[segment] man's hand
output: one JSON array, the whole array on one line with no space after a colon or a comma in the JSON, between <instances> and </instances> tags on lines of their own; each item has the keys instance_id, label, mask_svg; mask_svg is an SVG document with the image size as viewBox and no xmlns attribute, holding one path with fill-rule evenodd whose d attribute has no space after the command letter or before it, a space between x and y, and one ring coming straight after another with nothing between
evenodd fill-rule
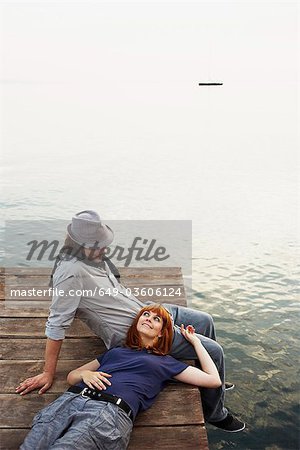
<instances>
[{"instance_id":1,"label":"man's hand","mask_svg":"<svg viewBox=\"0 0 300 450\"><path fill-rule=\"evenodd\" d=\"M53 382L54 377L55 376L47 372L44 372L40 374L33 377L28 378L17 386L15 391L16 393L20 393L20 395L24 395L36 389L41 388L38 393L38 394L42 394L48 390L51 386Z\"/></svg>"}]
</instances>

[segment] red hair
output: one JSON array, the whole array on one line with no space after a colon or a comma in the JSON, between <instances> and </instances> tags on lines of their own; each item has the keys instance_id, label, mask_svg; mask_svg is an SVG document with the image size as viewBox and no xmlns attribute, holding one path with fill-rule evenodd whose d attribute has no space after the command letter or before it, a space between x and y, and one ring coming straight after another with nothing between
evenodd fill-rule
<instances>
[{"instance_id":1,"label":"red hair","mask_svg":"<svg viewBox=\"0 0 300 450\"><path fill-rule=\"evenodd\" d=\"M125 346L135 349L142 350L144 347L138 331L137 330L137 325L138 321L142 314L146 311L150 311L158 315L162 319L163 323L161 332L161 336L153 343L152 352L159 355L165 355L169 353L171 348L173 337L173 324L172 320L171 315L162 305L158 304L152 304L142 308L137 315L134 320L127 333L126 341L125 342Z\"/></svg>"}]
</instances>

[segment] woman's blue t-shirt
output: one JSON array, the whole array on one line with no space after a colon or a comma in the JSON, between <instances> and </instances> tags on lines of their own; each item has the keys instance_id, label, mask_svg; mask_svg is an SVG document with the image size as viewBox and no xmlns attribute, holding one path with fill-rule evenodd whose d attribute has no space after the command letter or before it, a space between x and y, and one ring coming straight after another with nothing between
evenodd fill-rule
<instances>
[{"instance_id":1,"label":"woman's blue t-shirt","mask_svg":"<svg viewBox=\"0 0 300 450\"><path fill-rule=\"evenodd\" d=\"M166 381L178 374L187 368L187 364L177 360L170 356L161 356L150 353L146 350L141 351L123 347L120 347L109 350L97 358L100 364L98 371L105 372L113 376L109 378L111 385L103 392L121 397L131 408L135 417L138 412L148 409L153 403L157 395L164 387ZM82 382L77 385L84 388L88 386Z\"/></svg>"}]
</instances>

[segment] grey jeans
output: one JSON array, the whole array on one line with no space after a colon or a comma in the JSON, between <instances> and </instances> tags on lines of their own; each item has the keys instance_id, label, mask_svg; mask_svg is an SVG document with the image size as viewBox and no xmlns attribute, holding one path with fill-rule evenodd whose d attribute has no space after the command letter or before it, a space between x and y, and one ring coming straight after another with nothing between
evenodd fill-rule
<instances>
[{"instance_id":1,"label":"grey jeans","mask_svg":"<svg viewBox=\"0 0 300 450\"><path fill-rule=\"evenodd\" d=\"M198 337L210 355L218 370L222 382L222 386L216 389L210 388L200 388L204 416L206 421L218 421L223 419L227 416L228 410L224 407L225 393L225 377L224 354L221 346L216 341L215 329L212 317L208 314L200 311L174 305L164 304L163 306L172 314L175 327L174 337L171 350L171 354L174 358L181 359L194 359L197 366L201 367L193 346L182 336L179 325L184 324L184 326L193 325L196 331Z\"/></svg>"},{"instance_id":2,"label":"grey jeans","mask_svg":"<svg viewBox=\"0 0 300 450\"><path fill-rule=\"evenodd\" d=\"M125 412L116 405L110 403L83 398L80 394L75 394L70 392L66 392L53 402L40 411L34 418L31 431L29 432L19 450L73 450L76 448L82 450L91 450L95 449L108 450L124 450L127 448L133 424Z\"/></svg>"}]
</instances>

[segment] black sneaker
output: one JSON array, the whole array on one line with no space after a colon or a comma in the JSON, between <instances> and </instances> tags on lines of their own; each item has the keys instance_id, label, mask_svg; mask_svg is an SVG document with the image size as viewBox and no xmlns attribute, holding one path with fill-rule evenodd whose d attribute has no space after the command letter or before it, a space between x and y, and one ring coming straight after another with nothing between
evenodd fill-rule
<instances>
[{"instance_id":1,"label":"black sneaker","mask_svg":"<svg viewBox=\"0 0 300 450\"><path fill-rule=\"evenodd\" d=\"M234 384L229 382L225 382L225 390L228 391L234 389L235 385Z\"/></svg>"},{"instance_id":2,"label":"black sneaker","mask_svg":"<svg viewBox=\"0 0 300 450\"><path fill-rule=\"evenodd\" d=\"M241 421L232 415L232 414L228 413L225 419L215 422L208 422L212 425L223 430L223 431L232 432L237 432L241 431L245 429L245 423Z\"/></svg>"}]
</instances>

